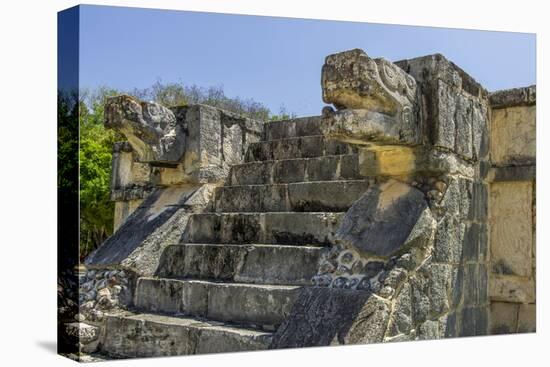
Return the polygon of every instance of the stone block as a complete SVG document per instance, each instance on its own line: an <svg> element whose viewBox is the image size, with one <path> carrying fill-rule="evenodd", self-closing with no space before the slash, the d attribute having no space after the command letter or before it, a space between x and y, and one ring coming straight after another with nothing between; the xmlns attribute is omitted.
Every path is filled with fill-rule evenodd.
<svg viewBox="0 0 550 367"><path fill-rule="evenodd" d="M452 276L453 274L451 265L439 264L424 264L411 279L412 293L413 319L415 323L421 323L428 319L430 315L437 315L442 314L448 311L450 307L450 297L448 296L451 292Z"/></svg>
<svg viewBox="0 0 550 367"><path fill-rule="evenodd" d="M168 246L164 251L161 259L157 275L162 277L179 278L210 279L221 281L234 281L243 283L309 285L312 276L316 274L319 260L322 251L322 247L306 246L252 245L233 245L229 246L205 244L181 244Z"/></svg>
<svg viewBox="0 0 550 367"><path fill-rule="evenodd" d="M139 278L136 294L136 307L146 312L181 314L196 317L204 317L210 320L247 324L253 324L257 326L278 326L289 313L298 291L298 286L285 286L230 283L219 283L197 280L186 280L147 278Z"/></svg>
<svg viewBox="0 0 550 367"><path fill-rule="evenodd" d="M518 333L529 333L536 332L536 304L519 304L518 321L518 330L517 328Z"/></svg>
<svg viewBox="0 0 550 367"><path fill-rule="evenodd" d="M482 306L475 308L475 334L480 336L489 334L489 318L490 318L489 314L490 312L489 305L485 305L487 306Z"/></svg>
<svg viewBox="0 0 550 367"><path fill-rule="evenodd" d="M498 167L492 167L488 172L487 179L489 182L510 181L535 181L536 177L536 166L532 165L527 166L520 166Z"/></svg>
<svg viewBox="0 0 550 367"><path fill-rule="evenodd" d="M460 336L476 336L476 308L470 307L466 307L462 309L461 316L461 325Z"/></svg>
<svg viewBox="0 0 550 367"><path fill-rule="evenodd" d="M479 255L479 245L481 233L487 231L486 225L481 225L477 223L471 223L467 225L467 226L462 247L462 262L477 262Z"/></svg>
<svg viewBox="0 0 550 367"><path fill-rule="evenodd" d="M278 327L288 316L295 301L298 294L299 287L290 286L227 284L219 284L211 283L208 295L208 319L261 326L265 326Z"/></svg>
<svg viewBox="0 0 550 367"><path fill-rule="evenodd" d="M458 336L458 323L457 316L456 312L451 312L443 319L441 321L440 335L443 337L450 338Z"/></svg>
<svg viewBox="0 0 550 367"><path fill-rule="evenodd" d="M370 182L365 180L359 181L331 181L289 184L288 186L290 205L292 211L345 211L368 189Z"/></svg>
<svg viewBox="0 0 550 367"><path fill-rule="evenodd" d="M209 289L206 284L199 281L182 281L174 279L143 278L138 279L136 291L135 303L137 308L150 312L177 314L185 314L200 317L206 317L208 310L208 299Z"/></svg>
<svg viewBox="0 0 550 367"><path fill-rule="evenodd" d="M465 270L464 277L464 297L463 302L464 306L469 307L476 307L478 304L478 296L479 288L478 290L479 283L478 264L467 264L463 266Z"/></svg>
<svg viewBox="0 0 550 367"><path fill-rule="evenodd" d="M491 160L493 164L501 166L508 165L525 165L534 164L536 160L536 105L530 106L517 106L497 109L493 109L492 113L491 128Z"/></svg>
<svg viewBox="0 0 550 367"><path fill-rule="evenodd" d="M406 184L394 180L390 180L384 183L371 186L367 191L347 212L337 234L338 239L366 255L371 255L387 257L403 250L408 238L427 206L427 203L422 192Z"/></svg>
<svg viewBox="0 0 550 367"><path fill-rule="evenodd" d="M534 303L536 299L535 292L535 282L533 278L524 278L513 276L500 275L496 274L491 274L489 278L489 293L491 301L517 302L522 303Z"/></svg>
<svg viewBox="0 0 550 367"><path fill-rule="evenodd" d="M305 117L293 119L292 120L276 121L266 123L265 128L265 134L266 140L273 140L291 138L303 136L321 135L320 124L320 116L313 116L311 117Z"/></svg>
<svg viewBox="0 0 550 367"><path fill-rule="evenodd" d="M298 245L319 244L329 244L334 243L336 231L344 213L317 213L307 212L303 213L291 212L274 213L205 213L192 215L182 238L183 242L194 243L218 243L233 244L256 243Z"/></svg>
<svg viewBox="0 0 550 367"><path fill-rule="evenodd" d="M201 330L197 346L194 354L221 353L225 353L238 352L250 350L263 350L267 348L271 339L271 333L244 329L240 329L224 326L211 326Z"/></svg>
<svg viewBox="0 0 550 367"><path fill-rule="evenodd" d="M359 165L359 158L357 154L352 154L350 155L342 155L340 162L340 175L341 179L359 179L363 178L360 172Z"/></svg>
<svg viewBox="0 0 550 367"><path fill-rule="evenodd" d="M407 176L413 174L416 167L416 151L412 148L400 146L373 146L366 148L359 148L359 171L362 176Z"/></svg>
<svg viewBox="0 0 550 367"><path fill-rule="evenodd" d="M130 146L129 151L125 151L118 149L113 149L113 153L111 163L111 189L115 189L122 188L128 186L132 184L134 178L132 172L133 160L134 162L132 151Z"/></svg>
<svg viewBox="0 0 550 367"><path fill-rule="evenodd" d="M119 201L115 202L113 231L116 231L124 222L139 206L143 201L143 199L138 199L134 200L124 201Z"/></svg>
<svg viewBox="0 0 550 367"><path fill-rule="evenodd" d="M222 325L216 325L191 318L173 317L147 314L137 315L128 314L107 316L105 333L101 345L101 352L117 358L154 357L164 356L187 355L199 353L216 353L267 349L271 339L271 333L252 330L235 328Z"/></svg>
<svg viewBox="0 0 550 367"><path fill-rule="evenodd" d="M418 339L421 340L428 340L439 339L440 335L439 334L439 325L438 321L427 320L418 327Z"/></svg>
<svg viewBox="0 0 550 367"><path fill-rule="evenodd" d="M532 105L536 103L536 85L532 85L527 87L502 90L497 91L490 94L490 102L493 109L510 107L515 106L527 106Z"/></svg>
<svg viewBox="0 0 550 367"><path fill-rule="evenodd" d="M462 256L463 243L465 228L465 224L460 221L453 216L446 216L438 225L434 245L434 260L438 262L453 264L459 264L461 260Z"/></svg>
<svg viewBox="0 0 550 367"><path fill-rule="evenodd" d="M529 277L532 273L532 257L533 251L532 182L498 182L490 185L490 222L491 226L490 241L491 262L492 272L505 275L515 275Z"/></svg>
<svg viewBox="0 0 550 367"><path fill-rule="evenodd" d="M515 303L499 302L492 302L490 308L490 334L505 334L516 333L517 329L518 319L518 314L519 304Z"/></svg>
<svg viewBox="0 0 550 367"><path fill-rule="evenodd" d="M289 316L278 329L274 336L270 349L331 345L332 344L344 344L348 332L354 322L368 319L368 312L364 317L358 318L371 296L370 292L322 287L306 287L302 289L293 306ZM385 327L371 330L375 333L380 333Z"/></svg>
<svg viewBox="0 0 550 367"><path fill-rule="evenodd" d="M472 194L468 216L470 220L481 222L486 222L488 215L489 197L488 192L489 189L487 184L480 182L476 182L472 184Z"/></svg>
<svg viewBox="0 0 550 367"><path fill-rule="evenodd" d="M392 314L390 318L389 331L390 336L396 336L402 334L406 334L410 332L413 326L412 317L412 310L411 287L409 282L406 282L395 297L395 302Z"/></svg>

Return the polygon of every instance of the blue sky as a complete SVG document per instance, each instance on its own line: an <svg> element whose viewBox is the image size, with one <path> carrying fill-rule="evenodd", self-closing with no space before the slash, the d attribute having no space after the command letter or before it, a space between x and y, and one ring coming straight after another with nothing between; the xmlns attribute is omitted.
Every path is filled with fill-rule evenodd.
<svg viewBox="0 0 550 367"><path fill-rule="evenodd" d="M322 106L320 79L324 57L332 53L353 48L362 48L372 57L384 57L393 61L436 53L441 53L461 67L490 91L536 84L536 40L534 34L388 25L365 23L299 19L97 6L81 6L80 19L80 87L106 86L126 90L151 86L158 78L164 82L180 81L201 86L223 86L227 95L253 99L263 103L277 114L281 105L300 116L320 114Z"/></svg>

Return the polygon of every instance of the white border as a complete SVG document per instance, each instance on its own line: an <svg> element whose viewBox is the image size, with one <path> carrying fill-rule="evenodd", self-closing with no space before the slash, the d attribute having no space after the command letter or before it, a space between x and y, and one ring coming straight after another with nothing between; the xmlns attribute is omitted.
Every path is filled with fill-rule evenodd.
<svg viewBox="0 0 550 367"><path fill-rule="evenodd" d="M2 195L0 235L2 254L0 265L0 292L2 353L3 365L68 365L74 363L53 353L56 331L56 196L56 12L77 4L73 1L44 1L3 1L0 12L1 51L0 55L1 85L0 182ZM547 222L548 198L544 193L547 171L544 164L549 149L543 137L548 137L547 74L542 68L549 37L547 13L543 1L483 1L479 0L431 1L410 0L376 1L223 0L119 1L92 1L97 4L279 16L477 29L515 31L537 33L538 121L538 191L537 196L538 266L548 261L548 226L541 223ZM159 366L284 366L395 365L450 366L489 365L508 366L539 365L549 358L543 354L548 327L547 295L541 289L547 289L547 271L545 267L537 266L538 330L536 335L466 338L441 341L294 350L107 362L100 366L154 365Z"/></svg>

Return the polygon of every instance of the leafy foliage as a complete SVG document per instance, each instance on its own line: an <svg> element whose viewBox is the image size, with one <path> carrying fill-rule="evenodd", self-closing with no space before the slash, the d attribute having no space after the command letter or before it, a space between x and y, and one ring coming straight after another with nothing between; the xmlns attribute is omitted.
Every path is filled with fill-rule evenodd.
<svg viewBox="0 0 550 367"><path fill-rule="evenodd" d="M90 107L82 100L79 105L80 137L79 159L80 163L80 231L81 257L85 257L111 234L113 230L114 203L110 201L110 184L112 147L117 138L114 131L106 129L103 124L104 102L107 97L117 94L114 90L102 89L89 96Z"/></svg>

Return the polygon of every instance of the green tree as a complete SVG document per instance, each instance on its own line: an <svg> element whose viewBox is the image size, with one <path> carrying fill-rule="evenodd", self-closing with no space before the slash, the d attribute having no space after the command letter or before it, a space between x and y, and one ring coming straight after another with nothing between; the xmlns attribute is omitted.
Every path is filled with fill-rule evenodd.
<svg viewBox="0 0 550 367"><path fill-rule="evenodd" d="M102 88L90 93L83 91L79 105L80 137L79 157L80 193L80 250L82 259L100 245L113 231L114 204L110 200L110 186L112 147L117 138L114 131L106 129L103 124L104 110L104 102L107 97L118 93L114 90Z"/></svg>

